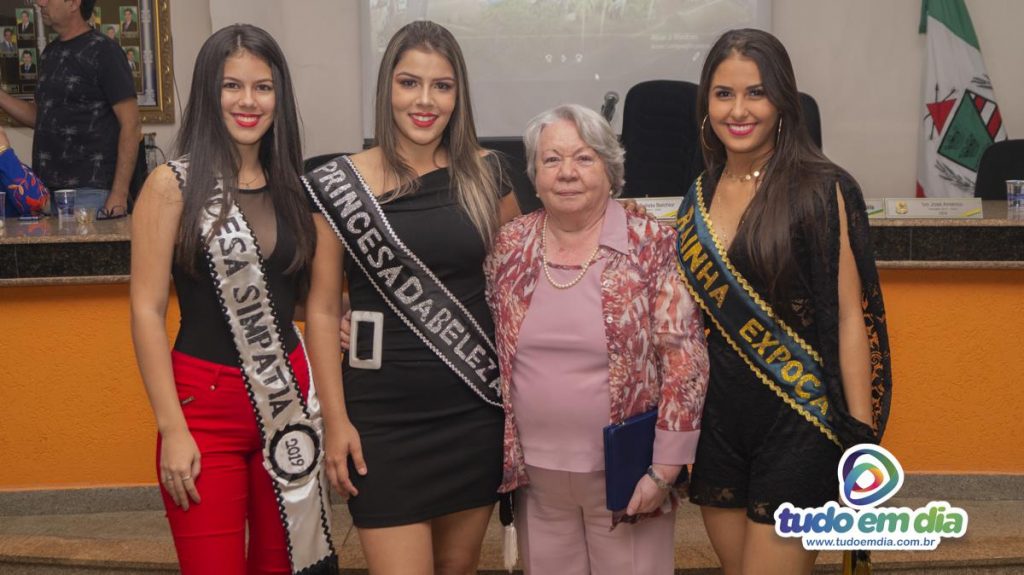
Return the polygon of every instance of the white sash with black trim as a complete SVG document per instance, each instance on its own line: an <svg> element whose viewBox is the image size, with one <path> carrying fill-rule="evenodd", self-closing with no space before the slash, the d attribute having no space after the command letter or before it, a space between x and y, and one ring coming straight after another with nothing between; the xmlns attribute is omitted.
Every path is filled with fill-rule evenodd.
<svg viewBox="0 0 1024 575"><path fill-rule="evenodd" d="M311 378L308 398L303 398L285 349L281 326L269 292L264 265L256 240L244 216L236 204L224 206L223 188L218 184L215 194L202 212L201 231L208 242L205 246L206 256L223 312L240 356L241 371L263 440L264 465L272 479L282 523L285 527L292 573L304 575L338 572L338 560L331 541L327 488L321 464L323 428L319 405ZM226 211L226 222L213 234L209 235L223 206Z"/></svg>
<svg viewBox="0 0 1024 575"><path fill-rule="evenodd" d="M351 256L387 304L439 359L443 362L483 400L494 407L502 408L497 353L491 337L483 330L473 316L436 276L396 235L379 204L348 157L339 157L316 168L303 177L308 192Z"/></svg>

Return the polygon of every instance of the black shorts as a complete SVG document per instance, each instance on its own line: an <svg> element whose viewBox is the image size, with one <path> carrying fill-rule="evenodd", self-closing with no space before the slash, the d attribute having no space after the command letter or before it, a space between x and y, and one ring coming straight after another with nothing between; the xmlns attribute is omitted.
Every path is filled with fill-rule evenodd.
<svg viewBox="0 0 1024 575"><path fill-rule="evenodd" d="M838 464L843 450L748 371L728 370L725 378L714 377L716 365L712 365L712 375L701 425L701 433L690 486L690 500L697 505L725 508L745 508L750 519L758 523L774 523L774 511L783 503L788 502L797 507L816 507L837 499L839 494Z"/></svg>

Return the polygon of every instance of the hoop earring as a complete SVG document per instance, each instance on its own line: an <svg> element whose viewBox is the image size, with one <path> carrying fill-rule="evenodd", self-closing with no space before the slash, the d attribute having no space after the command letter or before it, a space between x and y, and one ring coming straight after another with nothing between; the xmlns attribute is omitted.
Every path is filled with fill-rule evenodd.
<svg viewBox="0 0 1024 575"><path fill-rule="evenodd" d="M777 130L776 144L778 145L781 135L783 123L783 117L781 116L780 115Z"/></svg>
<svg viewBox="0 0 1024 575"><path fill-rule="evenodd" d="M706 122L708 119L708 114L706 114L701 123L699 134L699 138L703 148L708 150L712 150L711 146L707 144L706 140L704 135Z"/></svg>

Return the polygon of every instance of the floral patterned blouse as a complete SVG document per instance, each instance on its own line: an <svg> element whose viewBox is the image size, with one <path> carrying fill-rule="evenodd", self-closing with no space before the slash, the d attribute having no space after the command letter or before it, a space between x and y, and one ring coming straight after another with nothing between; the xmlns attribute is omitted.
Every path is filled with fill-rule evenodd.
<svg viewBox="0 0 1024 575"><path fill-rule="evenodd" d="M610 424L658 407L657 430L698 434L708 379L708 357L701 314L680 279L675 262L676 231L648 217L625 213L626 241L620 245L601 244L599 255L607 260L600 282L608 356L610 408ZM498 491L508 492L529 482L511 403L512 373L519 332L538 281L542 278L540 245L544 213L543 209L517 219L502 228L485 263L488 301L495 319L505 416L503 481ZM609 200L609 210L623 210L614 200Z"/></svg>

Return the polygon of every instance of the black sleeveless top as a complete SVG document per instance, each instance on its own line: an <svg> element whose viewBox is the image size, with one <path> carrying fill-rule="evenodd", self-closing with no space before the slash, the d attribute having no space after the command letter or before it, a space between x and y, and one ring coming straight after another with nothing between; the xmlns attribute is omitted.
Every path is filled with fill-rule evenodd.
<svg viewBox="0 0 1024 575"><path fill-rule="evenodd" d="M273 208L268 186L257 190L240 190L236 197L239 207L254 233L262 256L270 294L283 333L286 353L290 353L298 346L298 337L291 325L300 291L302 272L284 273L291 262L296 249L296 236ZM179 332L173 348L177 351L204 360L224 365L239 366L240 359L229 327L225 319L204 256L197 254L200 265L195 266L202 271L199 277L191 275L176 261L172 267L172 275L177 294L181 319ZM181 185L183 180L181 166L172 165Z"/></svg>

